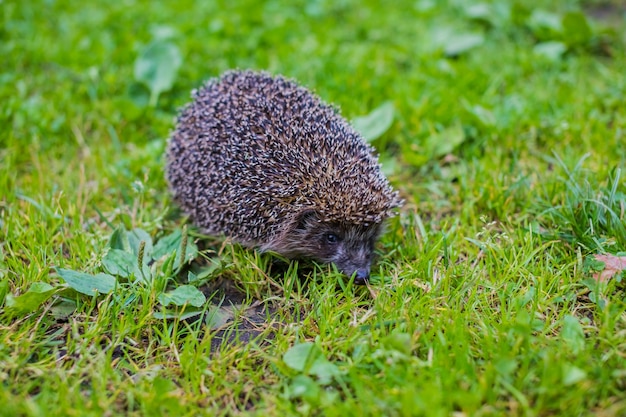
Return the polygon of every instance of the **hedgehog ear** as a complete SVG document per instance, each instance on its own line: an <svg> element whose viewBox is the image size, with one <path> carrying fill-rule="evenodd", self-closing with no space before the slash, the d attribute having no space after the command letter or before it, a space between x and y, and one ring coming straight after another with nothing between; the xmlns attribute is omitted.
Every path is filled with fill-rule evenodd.
<svg viewBox="0 0 626 417"><path fill-rule="evenodd" d="M296 217L296 228L303 230L307 229L307 224L310 224L311 222L315 222L319 221L319 217L317 213L314 209L303 209Z"/></svg>

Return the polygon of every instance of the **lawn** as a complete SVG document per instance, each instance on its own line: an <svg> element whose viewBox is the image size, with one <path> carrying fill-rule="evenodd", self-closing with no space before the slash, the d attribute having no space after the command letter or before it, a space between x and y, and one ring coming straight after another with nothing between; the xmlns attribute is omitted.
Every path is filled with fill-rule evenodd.
<svg viewBox="0 0 626 417"><path fill-rule="evenodd" d="M0 3L0 287L0 416L138 416L255 415L392 416L625 416L626 412L626 228L626 9L620 1L423 0L387 2L346 0L173 2L47 0ZM405 202L380 240L369 286L355 285L330 266L281 259L199 234L172 202L164 176L164 151L178 109L190 100L190 91L231 68L254 68L293 78L342 110L379 152L384 171Z"/></svg>

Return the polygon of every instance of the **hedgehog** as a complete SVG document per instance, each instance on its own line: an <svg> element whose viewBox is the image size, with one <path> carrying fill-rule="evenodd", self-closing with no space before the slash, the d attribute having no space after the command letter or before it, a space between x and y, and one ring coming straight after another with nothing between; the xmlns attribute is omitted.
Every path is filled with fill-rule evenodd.
<svg viewBox="0 0 626 417"><path fill-rule="evenodd" d="M375 151L364 139L340 114L338 109L325 103L315 94L291 80L279 75L273 76L266 72L232 70L192 91L192 101L180 111L166 150L166 177L175 202L204 233L226 237L246 247L278 253L289 259L310 259L322 263L333 263L341 272L360 284L366 283L369 278L375 244L382 230L384 220L394 215L402 201L383 174Z"/></svg>

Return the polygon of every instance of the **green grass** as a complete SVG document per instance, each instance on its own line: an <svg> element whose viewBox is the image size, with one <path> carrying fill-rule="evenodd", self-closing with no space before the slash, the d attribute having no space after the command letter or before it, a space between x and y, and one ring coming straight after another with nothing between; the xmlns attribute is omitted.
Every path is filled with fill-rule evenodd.
<svg viewBox="0 0 626 417"><path fill-rule="evenodd" d="M592 255L626 253L626 143L625 10L619 1L406 1L393 2L320 1L153 2L81 2L67 1L3 2L0 12L0 246L0 415L289 415L620 416L626 414L626 291L621 274L606 282L593 280ZM365 115L388 101L394 104L394 122L373 144L380 152L385 171L407 202L381 239L371 287L355 286L331 267L290 263L188 232L188 240L200 245L192 270L200 278L192 283L177 262L182 243L155 263L148 282L115 276L119 283L114 292L91 297L64 283L56 267L95 275L106 271L102 262L126 230L144 229L157 244L185 223L171 201L163 175L163 152L177 109L189 100L189 91L231 67L263 69L295 78L341 108L347 119ZM262 306L253 343L218 343L238 326L220 327L214 320L183 320L174 306L164 310L164 295L188 283L205 291L208 301L195 309L211 317L221 296L208 290L232 281L244 294L227 316L248 324L246 311ZM152 41L167 43L183 61L170 86L150 105L150 89L135 77L134 64ZM139 242L125 249L132 263L139 257Z"/></svg>

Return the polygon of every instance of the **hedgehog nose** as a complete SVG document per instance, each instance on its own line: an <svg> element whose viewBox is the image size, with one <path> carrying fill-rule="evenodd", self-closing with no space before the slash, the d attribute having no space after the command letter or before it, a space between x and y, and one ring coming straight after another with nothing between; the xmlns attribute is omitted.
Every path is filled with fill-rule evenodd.
<svg viewBox="0 0 626 417"><path fill-rule="evenodd" d="M357 269L355 273L354 282L357 284L362 285L364 284L368 281L369 277L369 269Z"/></svg>

